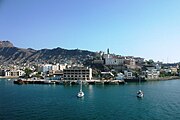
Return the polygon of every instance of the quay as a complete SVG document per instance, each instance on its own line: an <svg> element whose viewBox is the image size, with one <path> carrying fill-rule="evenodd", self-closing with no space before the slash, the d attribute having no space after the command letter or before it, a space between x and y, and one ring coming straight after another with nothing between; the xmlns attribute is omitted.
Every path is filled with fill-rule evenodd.
<svg viewBox="0 0 180 120"><path fill-rule="evenodd" d="M18 85L25 84L60 84L60 81L58 80L50 80L40 79L36 80L28 79L16 79L18 80L14 80L14 84L20 84Z"/></svg>
<svg viewBox="0 0 180 120"><path fill-rule="evenodd" d="M18 80L14 80L14 84L20 84L18 85L27 84L50 84L54 85L52 84L61 85L77 85L81 82L78 80L53 80L39 79L35 80L29 79L16 79ZM83 84L88 85L116 85L125 84L125 81L123 80L82 80Z"/></svg>

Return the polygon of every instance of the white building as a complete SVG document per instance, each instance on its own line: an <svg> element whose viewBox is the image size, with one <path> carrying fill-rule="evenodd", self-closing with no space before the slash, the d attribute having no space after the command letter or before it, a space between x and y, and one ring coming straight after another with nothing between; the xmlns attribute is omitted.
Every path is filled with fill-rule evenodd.
<svg viewBox="0 0 180 120"><path fill-rule="evenodd" d="M52 65L52 70L55 71L60 71L58 70L62 71L67 68L71 66L72 65L62 64L57 63L56 65Z"/></svg>
<svg viewBox="0 0 180 120"><path fill-rule="evenodd" d="M83 67L70 67L72 68L68 68L64 69L63 74L64 81L65 80L91 80L92 78L92 69L91 68Z"/></svg>
<svg viewBox="0 0 180 120"><path fill-rule="evenodd" d="M59 66L59 70L62 71L67 68L65 67L69 67L68 66L67 64L60 64Z"/></svg>
<svg viewBox="0 0 180 120"><path fill-rule="evenodd" d="M63 71L65 69L72 67L77 67L81 66L82 68L82 65L78 64L69 65L67 64L60 64L58 63L54 65L52 64L39 64L38 67L38 72L48 73L46 72L55 73L57 71Z"/></svg>
<svg viewBox="0 0 180 120"><path fill-rule="evenodd" d="M124 58L118 57L114 55L109 54L105 54L104 57L105 61L105 65L123 65L124 63Z"/></svg>
<svg viewBox="0 0 180 120"><path fill-rule="evenodd" d="M59 64L55 64L57 65L52 65L52 71L58 71L59 69Z"/></svg>
<svg viewBox="0 0 180 120"><path fill-rule="evenodd" d="M124 79L124 74L122 73L118 73L116 79L116 80L120 80Z"/></svg>
<svg viewBox="0 0 180 120"><path fill-rule="evenodd" d="M133 77L133 73L128 71L124 71L124 74L126 78L132 78Z"/></svg>
<svg viewBox="0 0 180 120"><path fill-rule="evenodd" d="M133 58L126 58L125 60L125 64L129 65L130 66L135 66L136 64L136 60Z"/></svg>
<svg viewBox="0 0 180 120"><path fill-rule="evenodd" d="M9 70L5 71L5 77L19 77L24 75L26 73L24 71L20 70Z"/></svg>
<svg viewBox="0 0 180 120"><path fill-rule="evenodd" d="M51 64L40 64L38 67L38 72L47 72L51 70L52 70L52 66L54 65Z"/></svg>
<svg viewBox="0 0 180 120"><path fill-rule="evenodd" d="M153 69L151 70L147 70L146 73L148 79L157 79L159 77L160 73L157 69Z"/></svg>

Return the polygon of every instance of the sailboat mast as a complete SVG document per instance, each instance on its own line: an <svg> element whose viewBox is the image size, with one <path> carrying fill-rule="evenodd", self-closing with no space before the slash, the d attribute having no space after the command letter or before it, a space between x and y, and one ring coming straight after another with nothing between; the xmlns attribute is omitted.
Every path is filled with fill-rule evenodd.
<svg viewBox="0 0 180 120"><path fill-rule="evenodd" d="M141 78L139 76L138 80L139 78L139 89L141 89Z"/></svg>
<svg viewBox="0 0 180 120"><path fill-rule="evenodd" d="M82 81L81 79L80 90L81 92L82 90Z"/></svg>

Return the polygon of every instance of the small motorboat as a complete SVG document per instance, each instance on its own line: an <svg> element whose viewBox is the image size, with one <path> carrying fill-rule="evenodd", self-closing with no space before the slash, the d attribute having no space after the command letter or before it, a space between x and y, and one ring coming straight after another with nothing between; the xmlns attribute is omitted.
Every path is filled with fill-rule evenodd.
<svg viewBox="0 0 180 120"><path fill-rule="evenodd" d="M137 93L137 97L139 98L143 98L144 95L142 91L140 89Z"/></svg>

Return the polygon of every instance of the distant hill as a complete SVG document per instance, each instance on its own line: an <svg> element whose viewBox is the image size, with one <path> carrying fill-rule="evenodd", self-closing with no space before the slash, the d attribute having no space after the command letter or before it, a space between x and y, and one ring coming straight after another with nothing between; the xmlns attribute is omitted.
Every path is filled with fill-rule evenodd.
<svg viewBox="0 0 180 120"><path fill-rule="evenodd" d="M12 43L8 41L0 41L1 46L0 47L0 62L1 64L18 63L36 62L43 63L43 62L50 63L50 62L52 63L56 62L61 63L69 62L73 63L81 63L87 59L91 58L96 55L96 53L91 51L75 49L76 50L69 50L60 48L48 49L35 50L30 48L26 49L14 47Z"/></svg>

